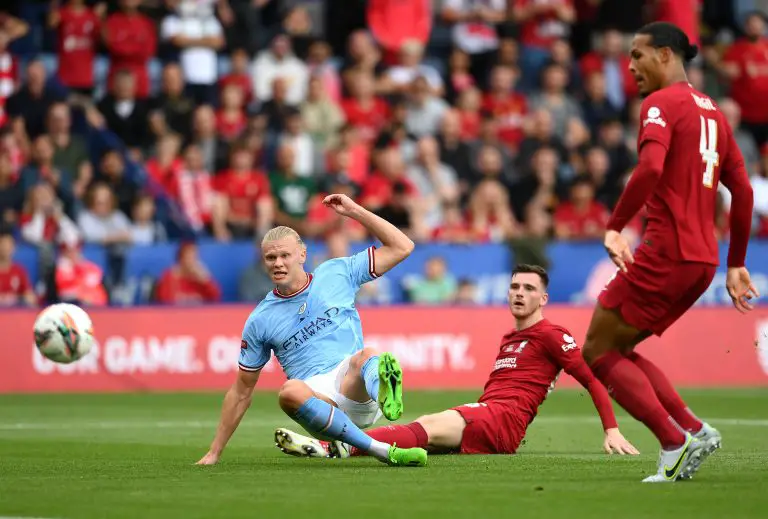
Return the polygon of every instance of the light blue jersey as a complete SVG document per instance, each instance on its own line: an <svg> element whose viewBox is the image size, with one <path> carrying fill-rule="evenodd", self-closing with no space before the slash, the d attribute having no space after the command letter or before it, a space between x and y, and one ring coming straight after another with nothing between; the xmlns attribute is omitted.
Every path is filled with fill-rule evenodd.
<svg viewBox="0 0 768 519"><path fill-rule="evenodd" d="M288 378L301 380L331 371L346 357L363 349L363 336L360 318L355 305L356 294L361 285L376 278L373 246L353 256L328 260L322 263L309 275L307 284L292 296L285 296L273 291L255 308L246 321L243 332L239 362L240 369L247 371L258 371L268 362L273 351Z"/></svg>

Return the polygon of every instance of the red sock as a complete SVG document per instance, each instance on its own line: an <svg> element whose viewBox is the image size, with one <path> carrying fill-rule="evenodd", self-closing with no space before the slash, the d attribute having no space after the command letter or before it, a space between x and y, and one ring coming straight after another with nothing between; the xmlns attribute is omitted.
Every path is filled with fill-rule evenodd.
<svg viewBox="0 0 768 519"><path fill-rule="evenodd" d="M680 447L685 441L685 435L677 426L656 395L650 381L639 367L616 351L611 351L595 361L591 366L593 373L606 387L613 398L618 403L632 416L646 425L658 439L665 450Z"/></svg>
<svg viewBox="0 0 768 519"><path fill-rule="evenodd" d="M426 448L428 441L428 436L426 431L420 423L416 422L403 425L395 425L379 427L366 432L369 436L378 441L390 444L396 444L401 448L408 448L417 447ZM365 455L367 453L359 451L353 447L350 455L355 456Z"/></svg>
<svg viewBox="0 0 768 519"><path fill-rule="evenodd" d="M634 352L627 355L627 358L643 371L653 387L658 398L663 406L676 422L684 429L693 433L697 432L702 428L703 424L689 409L668 379L662 371L657 366L647 359Z"/></svg>

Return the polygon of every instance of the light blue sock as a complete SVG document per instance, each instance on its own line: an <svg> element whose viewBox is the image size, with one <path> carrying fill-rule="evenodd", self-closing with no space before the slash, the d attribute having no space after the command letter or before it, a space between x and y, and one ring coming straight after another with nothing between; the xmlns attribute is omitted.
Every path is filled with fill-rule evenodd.
<svg viewBox="0 0 768 519"><path fill-rule="evenodd" d="M315 397L311 397L298 409L293 418L307 430L317 436L341 441L370 454L384 460L388 458L389 445L375 440L360 430L344 412Z"/></svg>
<svg viewBox="0 0 768 519"><path fill-rule="evenodd" d="M371 399L375 401L378 400L379 384L379 377L378 373L379 361L379 356L372 356L364 364L361 371L361 375L365 384L366 389Z"/></svg>

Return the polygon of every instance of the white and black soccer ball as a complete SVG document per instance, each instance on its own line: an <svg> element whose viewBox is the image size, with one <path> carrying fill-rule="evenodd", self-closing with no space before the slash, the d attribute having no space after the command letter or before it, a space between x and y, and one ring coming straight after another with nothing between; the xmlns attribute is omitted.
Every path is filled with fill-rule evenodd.
<svg viewBox="0 0 768 519"><path fill-rule="evenodd" d="M71 363L85 356L91 351L94 341L92 321L88 313L77 305L65 303L57 303L46 308L37 316L34 326L34 337L37 348L43 356L55 362L66 364Z"/></svg>

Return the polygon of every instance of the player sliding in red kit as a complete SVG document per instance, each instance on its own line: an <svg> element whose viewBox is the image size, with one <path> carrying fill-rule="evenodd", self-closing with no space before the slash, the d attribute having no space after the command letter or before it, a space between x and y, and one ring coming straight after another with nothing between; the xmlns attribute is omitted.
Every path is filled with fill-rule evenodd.
<svg viewBox="0 0 768 519"><path fill-rule="evenodd" d="M732 193L730 221L731 240L728 253L726 286L736 308L743 313L753 309L750 300L759 296L744 265L751 225L753 195L740 151L723 114L708 96L694 89L687 81L684 63L696 57L697 49L677 26L657 21L638 30L632 43L630 69L643 96L638 144L639 162L608 223L604 246L619 269L600 295L582 351L584 358L618 403L653 432L662 446L657 473L643 480L647 482L669 482L692 477L704 459L722 445L719 432L694 416L659 368L632 350L652 334L659 335L679 319L709 287L718 266L718 246L715 236L715 211L718 182L722 182ZM647 227L634 256L621 231L645 204L647 211Z"/></svg>
<svg viewBox="0 0 768 519"><path fill-rule="evenodd" d="M420 447L436 453L489 454L511 454L515 453L538 409L552 389L561 370L573 376L588 390L599 413L605 433L603 447L607 453L634 454L639 452L620 434L606 388L591 374L568 330L544 319L541 311L547 302L548 274L541 267L520 265L514 270L509 289L509 306L517 327L503 336L494 366L478 402L460 406L438 413L424 416L407 425L395 425L371 429L368 433L372 438L402 447ZM365 454L340 442L324 442L281 428L276 431L275 437L278 447L288 454L315 457L345 457Z"/></svg>

